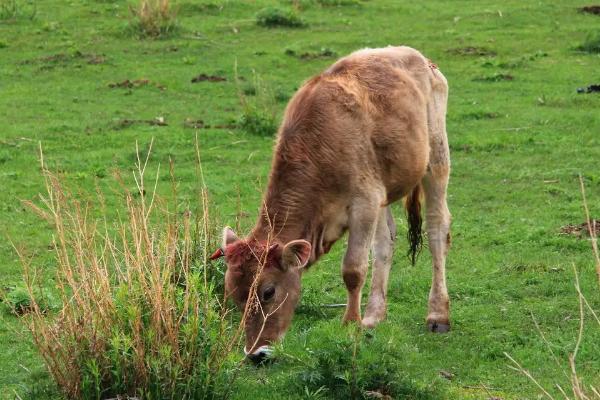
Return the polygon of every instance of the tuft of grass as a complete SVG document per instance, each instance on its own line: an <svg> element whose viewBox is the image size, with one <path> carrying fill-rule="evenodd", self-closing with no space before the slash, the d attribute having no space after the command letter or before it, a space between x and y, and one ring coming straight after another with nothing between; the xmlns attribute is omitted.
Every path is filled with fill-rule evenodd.
<svg viewBox="0 0 600 400"><path fill-rule="evenodd" d="M198 188L199 208L194 210L178 204L172 163L170 172L174 200L164 200L157 194L158 172L154 182L147 184L145 178L151 147L150 143L145 160L138 155L134 179L136 190L132 192L117 173L116 182L121 188L123 206L117 210L123 217L114 225L108 223L110 213L104 205L104 195L98 191L96 200L83 200L65 187L58 176L42 165L47 194L41 198L41 204L26 203L39 215L49 221L54 228L54 246L57 269L55 280L61 299L61 309L56 315L47 316L33 289L41 285L38 274L23 250L17 249L23 265L31 311L27 320L35 344L56 384L67 398L103 398L127 396L143 399L172 398L223 398L234 379L237 361L230 356L242 333L229 319L218 289L223 271L206 261L210 251L215 245L205 186Z"/></svg>
<svg viewBox="0 0 600 400"><path fill-rule="evenodd" d="M37 11L36 7L35 2L19 0L0 0L0 20L9 20L27 19L32 20L35 18Z"/></svg>
<svg viewBox="0 0 600 400"><path fill-rule="evenodd" d="M247 85L245 85L242 89L243 94L246 96L254 96L257 94L257 90L255 86L251 84Z"/></svg>
<svg viewBox="0 0 600 400"><path fill-rule="evenodd" d="M514 80L514 76L509 74L501 73L495 73L491 75L480 76L473 79L473 81L486 82L495 82L506 81L510 81Z"/></svg>
<svg viewBox="0 0 600 400"><path fill-rule="evenodd" d="M274 96L274 98L277 102L282 103L286 102L290 99L291 95L287 92L281 88L277 88L275 91Z"/></svg>
<svg viewBox="0 0 600 400"><path fill-rule="evenodd" d="M238 95L240 103L242 107L242 113L238 120L238 126L248 133L259 136L273 136L276 132L278 127L277 123L275 106L277 99L256 73L254 73L253 84L242 88L237 77L237 66L236 69L236 82L238 86ZM254 91L250 92L245 88L252 87ZM249 100L247 95L251 95L253 99Z"/></svg>
<svg viewBox="0 0 600 400"><path fill-rule="evenodd" d="M256 21L257 25L267 27L288 27L297 28L306 26L306 24L294 10L275 7L267 7L260 10L256 15Z"/></svg>
<svg viewBox="0 0 600 400"><path fill-rule="evenodd" d="M495 57L497 54L497 52L488 48L484 47L474 46L464 46L466 47L451 48L446 51L448 54L462 56L470 56L491 57Z"/></svg>
<svg viewBox="0 0 600 400"><path fill-rule="evenodd" d="M403 368L405 356L396 344L382 336L365 331L358 327L352 326L347 328L333 331L324 330L319 332L325 339L315 348L307 348L305 354L296 356L282 352L281 358L302 361L302 367L294 373L287 387L290 393L305 398L327 398L336 399L401 398L436 399L443 398L443 390L437 385L421 385L414 382Z"/></svg>
<svg viewBox="0 0 600 400"><path fill-rule="evenodd" d="M249 133L260 136L273 136L277 130L277 126L275 118L268 110L261 109L255 105L248 103L244 108L238 122L240 128Z"/></svg>
<svg viewBox="0 0 600 400"><path fill-rule="evenodd" d="M33 310L32 302L30 292L25 287L16 287L9 290L7 294L2 299L6 309L9 312L16 315L23 315ZM33 292L33 296L41 312L44 313L54 308L55 300L51 294L41 290L41 289L36 288Z"/></svg>
<svg viewBox="0 0 600 400"><path fill-rule="evenodd" d="M483 67L505 69L515 69L520 68L525 66L529 63L538 60L538 59L548 57L548 53L540 50L530 54L526 54L519 57L506 60L497 60L493 58L487 58L482 64Z"/></svg>
<svg viewBox="0 0 600 400"><path fill-rule="evenodd" d="M177 14L176 10L171 5L170 0L140 0L138 5L130 7L132 18L129 25L129 30L140 38L162 38L170 36L177 30L178 26L176 18Z"/></svg>
<svg viewBox="0 0 600 400"><path fill-rule="evenodd" d="M588 34L588 35L583 43L576 48L579 50L590 53L600 53L600 31L596 32Z"/></svg>
<svg viewBox="0 0 600 400"><path fill-rule="evenodd" d="M298 51L292 48L287 48L284 50L284 54L304 60L309 60L321 58L332 58L338 56L337 52L327 47L322 47L317 50Z"/></svg>

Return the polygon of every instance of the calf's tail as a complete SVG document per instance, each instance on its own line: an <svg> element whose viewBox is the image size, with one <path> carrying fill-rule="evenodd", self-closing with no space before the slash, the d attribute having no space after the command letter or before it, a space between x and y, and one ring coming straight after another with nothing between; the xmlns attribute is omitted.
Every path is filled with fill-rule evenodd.
<svg viewBox="0 0 600 400"><path fill-rule="evenodd" d="M419 183L405 199L405 207L407 215L408 226L407 239L408 237L409 247L408 256L411 260L412 265L414 266L417 258L423 246L422 225L423 220L421 215L422 187Z"/></svg>

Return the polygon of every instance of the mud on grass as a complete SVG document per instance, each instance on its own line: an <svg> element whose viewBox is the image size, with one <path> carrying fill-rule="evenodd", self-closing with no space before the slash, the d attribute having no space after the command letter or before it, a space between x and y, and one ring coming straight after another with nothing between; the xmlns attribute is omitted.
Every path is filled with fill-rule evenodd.
<svg viewBox="0 0 600 400"><path fill-rule="evenodd" d="M587 238L600 235L600 220L596 219L591 219L589 225L587 221L580 224L569 224L564 226L560 228L561 233L574 236L580 238Z"/></svg>

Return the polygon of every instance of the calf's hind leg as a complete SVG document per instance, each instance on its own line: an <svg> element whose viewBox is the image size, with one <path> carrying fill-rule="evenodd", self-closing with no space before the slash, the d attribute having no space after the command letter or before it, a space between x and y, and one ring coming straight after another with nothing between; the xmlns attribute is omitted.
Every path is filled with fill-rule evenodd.
<svg viewBox="0 0 600 400"><path fill-rule="evenodd" d="M444 333L450 330L449 309L449 298L446 284L445 267L445 261L450 242L450 215L446 201L446 189L448 181L448 169L441 166L431 166L431 169L423 180L426 202L426 223L430 250L432 255L433 269L432 285L429 296L427 322L428 331Z"/></svg>
<svg viewBox="0 0 600 400"><path fill-rule="evenodd" d="M446 80L439 70L432 68L432 91L431 98L428 104L428 120L430 143L430 159L427 172L422 181L425 194L426 208L426 223L430 250L432 255L433 267L433 275L432 284L429 296L427 323L428 330L432 332L446 332L450 330L449 307L449 298L446 284L445 265L446 257L450 244L450 224L451 216L448 209L446 195L450 170L450 163L449 150L446 129L446 113L448 88Z"/></svg>

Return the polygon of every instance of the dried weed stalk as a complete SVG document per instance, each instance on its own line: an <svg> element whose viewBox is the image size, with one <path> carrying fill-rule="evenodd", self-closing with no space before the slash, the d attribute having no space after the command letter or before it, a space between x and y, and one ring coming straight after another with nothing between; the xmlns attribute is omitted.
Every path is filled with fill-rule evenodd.
<svg viewBox="0 0 600 400"><path fill-rule="evenodd" d="M197 144L200 207L197 213L177 206L176 184L173 177L172 201L166 201L157 194L158 174L149 185L145 179L152 143L145 159L138 156L133 178L137 189L130 191L117 173L123 199L123 215L116 224L109 223L102 193L97 193L98 210L90 201L82 201L66 188L60 177L47 169L39 150L47 195L27 205L53 225L56 266L56 285L62 301L61 310L55 315L49 316L41 310L33 295L40 276L31 259L21 249L17 249L24 267L25 280L32 299L32 311L27 320L35 343L52 377L68 398L102 398L120 396L136 396L142 398L221 398L228 392L241 361L237 353L245 319L236 327L222 297L215 289L222 277L207 259L213 246L213 223L209 215L209 201L203 177Z"/></svg>

